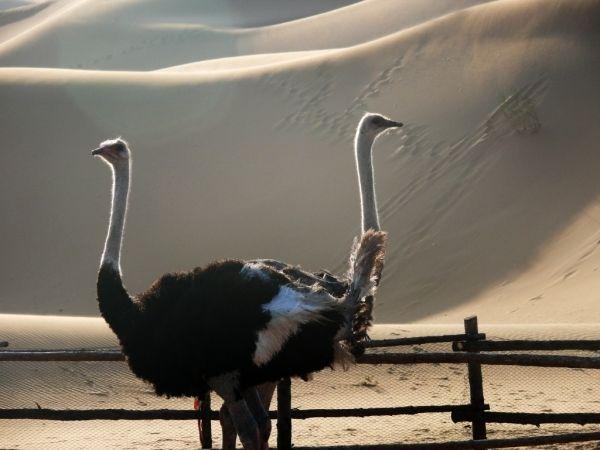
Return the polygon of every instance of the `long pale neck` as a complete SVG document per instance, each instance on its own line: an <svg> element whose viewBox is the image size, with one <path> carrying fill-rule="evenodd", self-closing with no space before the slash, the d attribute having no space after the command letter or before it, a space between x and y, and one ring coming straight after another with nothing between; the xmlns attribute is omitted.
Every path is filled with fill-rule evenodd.
<svg viewBox="0 0 600 450"><path fill-rule="evenodd" d="M125 164L113 167L113 179L112 200L111 213L109 227L101 262L101 266L108 265L112 266L115 270L121 273L120 260L127 205L130 180L130 169L129 162Z"/></svg>
<svg viewBox="0 0 600 450"><path fill-rule="evenodd" d="M103 251L100 269L98 274L97 289L100 312L111 328L116 334L125 350L140 313L138 306L129 295L123 284L121 276L120 259L121 247L125 221L130 175L129 164L113 168L113 185L111 215L108 233Z"/></svg>
<svg viewBox="0 0 600 450"><path fill-rule="evenodd" d="M362 232L372 229L378 231L380 228L374 182L374 174L372 160L372 148L375 136L368 133L361 133L360 128L357 132L355 140L355 154L359 185L360 191Z"/></svg>

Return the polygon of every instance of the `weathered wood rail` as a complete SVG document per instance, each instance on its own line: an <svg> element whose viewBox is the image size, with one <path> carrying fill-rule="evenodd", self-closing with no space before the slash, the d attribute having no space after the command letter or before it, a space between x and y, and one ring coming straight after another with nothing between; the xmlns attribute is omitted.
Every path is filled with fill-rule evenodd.
<svg viewBox="0 0 600 450"><path fill-rule="evenodd" d="M546 341L534 340L517 340L501 341L482 340L478 341L454 341L452 347L454 351L481 351L485 352L504 351L542 351L547 350L551 351L570 350L596 351L600 349L600 340L550 340Z"/></svg>
<svg viewBox="0 0 600 450"><path fill-rule="evenodd" d="M481 365L500 365L600 369L600 357L569 356L548 354L480 353L487 352L584 350L589 351L600 351L600 340L551 340L545 341L509 340L499 341L487 340L485 334L479 332L476 316L465 319L465 334L413 337L370 341L364 344L365 349L374 348L419 345L437 343L451 343L453 352L395 353L367 353L357 358L357 364L467 364L470 395L470 404L433 405L373 408L319 409L293 409L291 382L288 378L280 381L277 390L277 411L270 411L269 416L277 419L277 448L288 450L292 448L292 420L339 417L362 417L440 413L450 413L454 422L472 422L472 440L407 444L399 443L351 446L317 447L321 449L337 448L342 449L461 449L517 447L592 441L600 441L600 431L502 439L487 439L486 427L488 423L504 423L530 425L569 423L582 425L600 423L600 413L530 413L490 411L490 405L485 403ZM201 424L202 448L212 448L211 421L219 419L219 413L210 408L210 396L206 396L199 411L157 409L151 410L101 409L77 410L31 409L0 409L0 419L58 420L63 421L98 420L198 420ZM125 361L124 355L117 349L65 349L61 350L0 350L0 361ZM0 341L0 347L8 347L7 341Z"/></svg>
<svg viewBox="0 0 600 450"><path fill-rule="evenodd" d="M377 354L365 354L356 359L356 364L458 364L475 363L487 365L512 365L546 367L581 368L600 369L600 357L590 357L547 355L508 354L493 355L483 354L471 354L436 352L429 353L399 353ZM73 362L96 361L124 361L125 357L117 350L70 350L10 350L0 351L0 361L68 361Z"/></svg>
<svg viewBox="0 0 600 450"><path fill-rule="evenodd" d="M92 409L62 410L42 408L0 409L0 419L24 419L69 421L92 420L176 420L199 419L219 420L218 411L208 410L206 412L190 410L158 409L131 410L125 409ZM411 415L427 413L448 413L470 409L471 405L454 405L435 405L373 408L325 409L291 409L290 414L291 419L332 418L347 417L364 417L394 415ZM269 414L272 419L277 419L277 411L270 411ZM284 399L285 395L277 397ZM466 415L460 415L459 417L466 417ZM484 406L489 410L489 405Z"/></svg>

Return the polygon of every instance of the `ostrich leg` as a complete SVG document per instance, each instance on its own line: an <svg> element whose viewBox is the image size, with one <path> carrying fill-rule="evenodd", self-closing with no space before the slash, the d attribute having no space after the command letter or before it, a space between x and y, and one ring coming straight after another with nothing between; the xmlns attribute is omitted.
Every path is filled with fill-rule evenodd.
<svg viewBox="0 0 600 450"><path fill-rule="evenodd" d="M268 441L271 431L271 422L268 413L268 404L266 408L259 392L258 388L254 387L247 390L243 393L246 402L258 425L261 439L261 450L268 450Z"/></svg>
<svg viewBox="0 0 600 450"><path fill-rule="evenodd" d="M238 386L239 386L237 372L230 372L207 380L208 384L224 401L236 431L245 450L261 450L261 442L259 426L244 398L239 396Z"/></svg>
<svg viewBox="0 0 600 450"><path fill-rule="evenodd" d="M220 410L220 421L222 429L223 438L222 445L223 450L232 450L235 448L236 436L236 432L231 419L227 406L224 403ZM257 388L261 403L264 411L268 413L273 395L277 384L269 382L258 386ZM270 419L267 424L268 428L261 428L259 422L259 427L263 441L264 448L268 448L268 440L271 432ZM245 398L251 410L256 419L256 414L247 398Z"/></svg>
<svg viewBox="0 0 600 450"><path fill-rule="evenodd" d="M226 404L224 403L221 408L219 413L219 417L221 426L222 434L222 450L233 450L235 449L237 434L230 415L228 410Z"/></svg>
<svg viewBox="0 0 600 450"><path fill-rule="evenodd" d="M231 418L244 449L247 450L262 450L260 433L258 424L253 415L248 405L244 399L239 399L241 400L226 402Z"/></svg>
<svg viewBox="0 0 600 450"><path fill-rule="evenodd" d="M273 382L267 382L257 387L258 392L260 396L262 404L267 412L269 410L270 406L275 389L277 384Z"/></svg>
<svg viewBox="0 0 600 450"><path fill-rule="evenodd" d="M272 428L271 421L268 415L269 414L270 406L273 395L276 388L277 384L273 382L268 382L261 385L256 388L258 392L261 402L264 411L265 411L267 417L267 421L268 428L261 431L264 441L264 448L268 450L268 442L271 432Z"/></svg>

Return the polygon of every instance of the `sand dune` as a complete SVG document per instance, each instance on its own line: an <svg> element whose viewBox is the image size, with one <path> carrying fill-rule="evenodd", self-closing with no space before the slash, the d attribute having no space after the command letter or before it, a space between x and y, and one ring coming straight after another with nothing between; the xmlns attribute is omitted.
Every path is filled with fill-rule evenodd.
<svg viewBox="0 0 600 450"><path fill-rule="evenodd" d="M275 53L257 54L233 57L212 59L191 63L173 66L157 70L163 72L181 72L212 71L235 70L269 66L278 66L282 63L291 61L295 62L317 56L330 54L335 52L335 50L309 50L305 51L298 51Z"/></svg>
<svg viewBox="0 0 600 450"><path fill-rule="evenodd" d="M165 10L164 3L144 0L115 2L101 4L85 1L71 2L67 15L63 11L44 21L36 28L0 45L0 64L6 66L51 67L113 70L147 70L191 63L200 60L260 53L277 53L345 47L359 44L487 0L461 0L442 4L434 0L371 0L359 2L344 8L339 6L355 2L338 0L302 2L303 18L297 18L300 9L298 2L288 1L273 8L265 8L266 0L242 6L228 2L210 2L203 5L187 1L171 2ZM81 39L85 39L86 45L81 45Z"/></svg>
<svg viewBox="0 0 600 450"><path fill-rule="evenodd" d="M0 26L3 27L12 23L22 21L36 14L51 5L51 1L29 4L23 3L25 4L16 3L17 6L9 5L3 5L7 8L0 9Z"/></svg>
<svg viewBox="0 0 600 450"><path fill-rule="evenodd" d="M342 270L351 239L358 229L358 205L351 149L353 127L364 110L377 110L406 122L405 130L380 139L375 160L384 227L390 231L391 247L377 312L388 321L455 321L472 312L496 322L574 322L590 319L597 311L594 292L598 262L596 221L597 183L598 100L597 1L518 1L504 0L461 10L359 45L281 62L266 65L225 63L219 69L178 72L91 71L49 68L0 68L3 135L12 146L1 154L1 200L6 218L0 226L5 237L1 302L5 312L95 314L94 276L107 218L109 183L104 168L90 158L87 150L106 137L123 134L134 148L133 191L124 262L127 283L134 292L142 289L161 272L189 268L222 257L274 257L312 267ZM33 59L44 53L60 66L60 52L48 52L50 30L67 29L91 10L79 6L20 39L18 47L0 47L0 63L7 65L17 53ZM100 16L137 2L93 5ZM76 41L77 29L69 28L67 41ZM161 65L169 59L169 50L163 48ZM315 22L337 11L312 16Z"/></svg>

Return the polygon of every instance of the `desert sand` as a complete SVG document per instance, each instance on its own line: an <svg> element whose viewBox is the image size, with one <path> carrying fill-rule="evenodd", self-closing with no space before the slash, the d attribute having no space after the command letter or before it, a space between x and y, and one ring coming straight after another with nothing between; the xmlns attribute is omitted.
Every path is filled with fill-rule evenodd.
<svg viewBox="0 0 600 450"><path fill-rule="evenodd" d="M598 141L600 137L600 3L596 0L380 0L234 1L80 0L32 1L0 0L0 189L2 252L0 263L0 337L15 347L92 347L116 345L97 313L94 282L108 216L109 182L107 171L88 154L101 140L120 135L130 142L133 152L133 183L123 260L126 284L132 292L141 291L163 272L187 269L221 258L275 258L311 268L344 272L350 243L359 230L358 196L352 151L353 128L364 111L377 111L406 124L377 140L375 166L382 225L390 234L388 257L376 308L377 323L410 323L399 327L412 335L444 331L473 313L498 336L594 337L600 317L600 200ZM173 405L153 398L146 387L128 376L124 365L90 365L21 365L0 366L2 405L32 406L34 391L44 406ZM0 447L73 448L111 439L109 448L176 448L197 445L195 430L189 423L113 424L7 423L0 423ZM549 402L594 405L598 400L586 392L566 393L550 382L531 394L515 392L504 404L507 372L495 371L490 403L535 410ZM401 392L420 392L407 403L427 402L435 393L442 403L465 394L465 382L455 382L451 368L441 367L439 374L415 376ZM340 422L334 437L318 434L308 420L297 427L298 444L346 442L365 425ZM423 432L409 436L455 438L460 427L449 422L407 419ZM326 378L350 402L353 389L377 395L376 388L340 378ZM373 441L388 438L386 421L367 421ZM573 380L573 389L589 387L597 375L588 373ZM301 401L322 390L316 383L301 387ZM439 392L421 377L448 378ZM548 372L529 370L524 378L543 379ZM559 387L582 375L565 371ZM403 374L376 374L391 383ZM377 333L395 332L383 326Z"/></svg>

